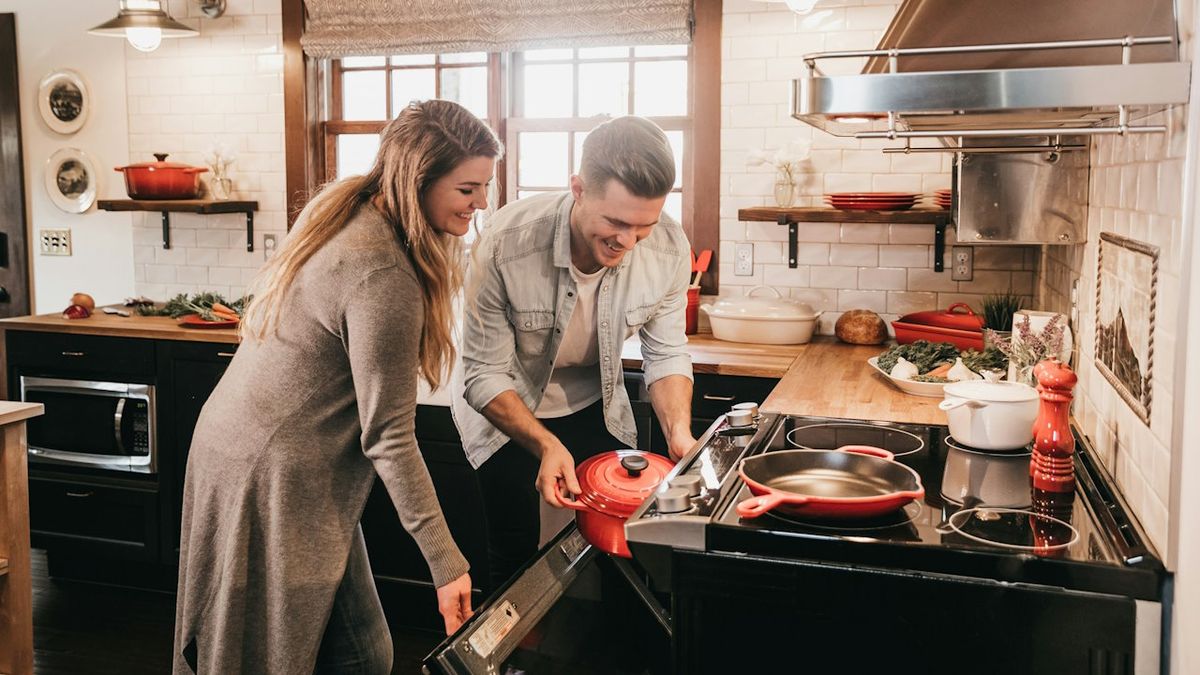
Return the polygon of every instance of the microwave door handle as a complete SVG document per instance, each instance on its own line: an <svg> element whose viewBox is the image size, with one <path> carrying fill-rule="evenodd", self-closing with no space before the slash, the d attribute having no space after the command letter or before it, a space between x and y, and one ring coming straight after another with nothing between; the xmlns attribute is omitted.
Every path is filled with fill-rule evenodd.
<svg viewBox="0 0 1200 675"><path fill-rule="evenodd" d="M115 409L114 418L114 437L118 451L123 455L125 450L122 438L122 422L124 410L127 398L119 398Z"/></svg>

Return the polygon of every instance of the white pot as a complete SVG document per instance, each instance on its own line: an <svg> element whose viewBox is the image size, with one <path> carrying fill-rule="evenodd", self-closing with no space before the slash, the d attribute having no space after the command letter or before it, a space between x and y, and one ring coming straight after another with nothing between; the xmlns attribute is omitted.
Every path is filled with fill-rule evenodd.
<svg viewBox="0 0 1200 675"><path fill-rule="evenodd" d="M1034 439L1033 427L1039 408L1039 396L1034 388L1023 384L1009 382L965 381L946 384L943 390L945 399L938 405L947 415L951 435L961 444L984 450L1006 450L1024 448Z"/></svg>
<svg viewBox="0 0 1200 675"><path fill-rule="evenodd" d="M767 344L802 344L810 341L821 312L817 312L807 303L781 297L777 290L764 286L760 286L751 290L747 296L722 298L711 305L703 305L699 308L708 315L714 337L723 340ZM776 294L774 298L756 297L752 294L761 289L769 290Z"/></svg>

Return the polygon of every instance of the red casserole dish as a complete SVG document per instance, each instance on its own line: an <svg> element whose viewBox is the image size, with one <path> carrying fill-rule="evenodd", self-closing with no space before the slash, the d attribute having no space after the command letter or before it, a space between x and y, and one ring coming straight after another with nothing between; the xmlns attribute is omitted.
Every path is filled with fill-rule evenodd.
<svg viewBox="0 0 1200 675"><path fill-rule="evenodd" d="M113 169L124 174L127 192L131 199L152 200L179 199L193 199L198 196L200 189L199 173L207 172L207 168L190 166L185 164L165 161L168 155L155 153L156 162L143 162Z"/></svg>
<svg viewBox="0 0 1200 675"><path fill-rule="evenodd" d="M850 445L834 450L790 450L769 452L742 460L738 472L755 497L737 503L736 510L741 518L754 518L773 510L804 518L838 520L870 518L880 516L901 508L913 500L924 498L924 490L918 472L894 460L891 452L875 447Z"/></svg>
<svg viewBox="0 0 1200 675"><path fill-rule="evenodd" d="M926 340L932 342L949 342L961 350L970 349L982 350L984 346L982 329L984 325L983 318L973 312L966 303L954 303L946 310L917 312L905 315L898 320L892 322L898 344L907 344L920 340Z"/></svg>

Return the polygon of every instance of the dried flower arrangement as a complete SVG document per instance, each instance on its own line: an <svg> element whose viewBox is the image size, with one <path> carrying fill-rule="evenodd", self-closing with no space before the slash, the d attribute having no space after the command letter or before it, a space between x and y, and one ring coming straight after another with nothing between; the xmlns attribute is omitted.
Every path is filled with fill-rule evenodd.
<svg viewBox="0 0 1200 675"><path fill-rule="evenodd" d="M1016 381L1031 384L1033 366L1048 358L1056 358L1062 353L1065 325L1060 315L1053 316L1041 331L1032 330L1030 316L1025 315L1014 325L1015 335L1004 335L989 328L984 329L989 342L1002 352L1016 368Z"/></svg>

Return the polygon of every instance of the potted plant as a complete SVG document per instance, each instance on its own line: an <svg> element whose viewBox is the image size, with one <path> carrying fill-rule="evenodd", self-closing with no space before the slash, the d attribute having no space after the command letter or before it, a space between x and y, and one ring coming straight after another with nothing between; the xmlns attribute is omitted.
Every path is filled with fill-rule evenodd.
<svg viewBox="0 0 1200 675"><path fill-rule="evenodd" d="M997 338L1009 338L1012 332L1014 316L1022 307L1022 298L1018 295L1009 293L986 296L983 302L984 328L985 346L994 346Z"/></svg>

